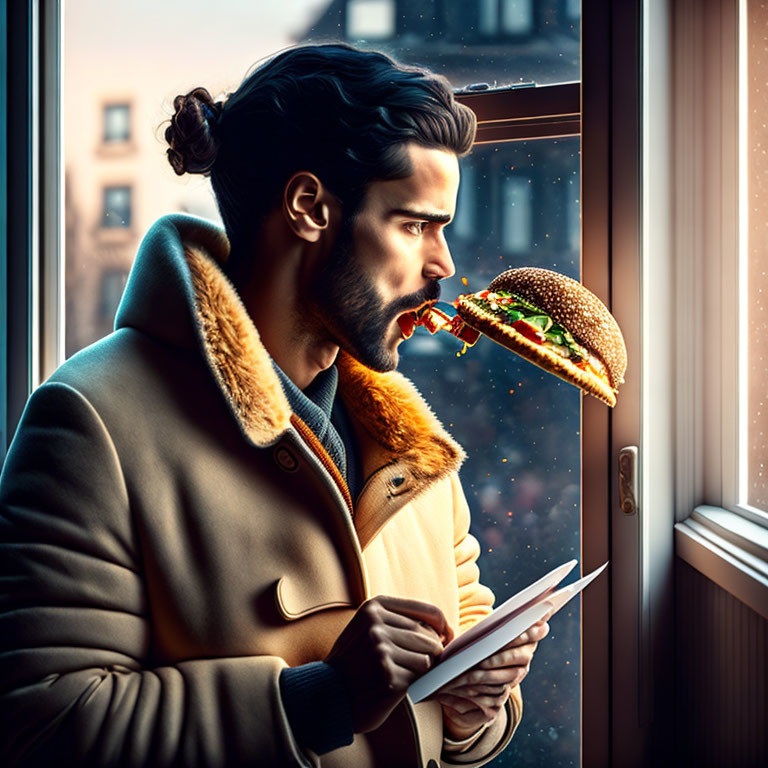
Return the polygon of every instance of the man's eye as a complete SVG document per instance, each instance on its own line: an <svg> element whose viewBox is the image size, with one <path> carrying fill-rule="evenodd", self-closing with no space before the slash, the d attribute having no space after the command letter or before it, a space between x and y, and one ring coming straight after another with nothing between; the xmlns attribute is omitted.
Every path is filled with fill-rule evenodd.
<svg viewBox="0 0 768 768"><path fill-rule="evenodd" d="M422 234L426 225L426 222L408 222L406 225L406 229L414 235L418 235Z"/></svg>

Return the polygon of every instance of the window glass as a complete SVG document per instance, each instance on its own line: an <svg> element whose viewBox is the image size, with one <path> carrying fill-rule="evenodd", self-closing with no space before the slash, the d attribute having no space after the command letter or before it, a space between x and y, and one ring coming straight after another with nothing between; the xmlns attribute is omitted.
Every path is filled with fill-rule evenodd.
<svg viewBox="0 0 768 768"><path fill-rule="evenodd" d="M499 179L502 188L501 205L501 246L504 251L514 253L521 253L528 250L531 246L533 195L532 179L526 175L503 176Z"/></svg>
<svg viewBox="0 0 768 768"><path fill-rule="evenodd" d="M748 371L747 446L748 457L747 501L749 505L768 512L768 355L765 344L759 341L768 338L768 137L766 130L768 119L768 50L766 44L768 25L768 4L754 0L748 0L748 127L748 247L748 326L747 363Z"/></svg>
<svg viewBox="0 0 768 768"><path fill-rule="evenodd" d="M347 7L346 26L347 36L352 40L360 41L365 39L374 40L385 39L394 35L395 29L395 0L349 0Z"/></svg>
<svg viewBox="0 0 768 768"><path fill-rule="evenodd" d="M531 35L534 30L534 24L533 5L532 0L502 0L501 5L501 28L505 33L519 35L526 34Z"/></svg>
<svg viewBox="0 0 768 768"><path fill-rule="evenodd" d="M446 76L456 88L483 82L493 86L533 81L540 84L578 80L580 75L580 5L579 1L536 3L531 0L476 0L472 2L455 0L437 3L380 2L376 0L349 0L345 2L326 3L309 24L297 30L296 39L313 41L351 39L392 54L401 61L425 66ZM397 34L393 36L396 16Z"/></svg>
<svg viewBox="0 0 768 768"><path fill-rule="evenodd" d="M452 434L458 438L469 455L460 473L472 514L473 531L481 543L480 573L501 600L562 562L580 557L580 394L577 389L484 338L460 356L462 345L447 334L430 335L419 327L410 341L401 345L401 370L414 381ZM459 236L450 225L445 231L457 271L454 277L443 282L443 296L449 300L460 293L483 290L493 277L508 268L526 265L553 269L580 279L579 227L580 187L578 138L483 145L462 161L462 185L474 184L474 196L460 196L456 219L463 217L461 205L471 199L478 216L473 237ZM578 766L580 737L580 645L579 604L574 602L551 620L551 636L539 645L529 676L523 684L525 715L513 740L493 766ZM510 253L507 217L513 207L495 203L497 188L525 190L523 213L510 217L525 233L525 253Z"/></svg>
<svg viewBox="0 0 768 768"><path fill-rule="evenodd" d="M173 96L203 85L217 98L236 88L253 63L298 40L349 39L350 29L407 63L422 64L446 75L455 87L477 82L577 80L579 75L578 4L445 1L431 4L286 0L276 4L234 0L216 15L203 0L164 3L136 0L130 6L86 0L68 0L65 17L65 86L64 97L66 190L67 355L110 331L100 315L110 312L120 283L119 270L128 271L142 236L157 217L170 211L184 211L220 221L208 179L197 176L176 177L163 155L162 122L171 116ZM580 552L580 392L484 338L466 352L446 334L431 336L420 329L402 348L402 371L413 379L443 423L469 453L462 479L480 545L482 577L500 600ZM505 268L524 265L548 267L579 278L579 140L575 138L478 146L463 162L456 220L446 229L458 273L442 287L445 299L480 289ZM580 698L579 604L575 601L553 619L551 636L541 644L524 687L525 716L509 748L491 764L497 766L575 766L579 764ZM103 138L103 105L127 92L138 95L131 102L131 155L95 152ZM510 34L512 18L523 19L531 6L532 35ZM122 190L107 202L104 179L120 178ZM130 228L101 226L107 212L117 221L128 220ZM391 27L387 7L395 7L392 39L373 41Z"/></svg>
<svg viewBox="0 0 768 768"><path fill-rule="evenodd" d="M485 35L494 35L498 33L498 0L479 0L478 5L478 28L481 33Z"/></svg>
<svg viewBox="0 0 768 768"><path fill-rule="evenodd" d="M99 313L103 320L109 320L113 317L118 305L127 281L127 273L123 270L105 270L102 275L100 303Z"/></svg>
<svg viewBox="0 0 768 768"><path fill-rule="evenodd" d="M104 142L114 142L127 141L130 137L130 110L129 105L125 104L119 105L109 105L104 108Z"/></svg>
<svg viewBox="0 0 768 768"><path fill-rule="evenodd" d="M127 186L111 186L104 189L103 198L103 211L101 223L102 227L130 227L131 223L131 189Z"/></svg>

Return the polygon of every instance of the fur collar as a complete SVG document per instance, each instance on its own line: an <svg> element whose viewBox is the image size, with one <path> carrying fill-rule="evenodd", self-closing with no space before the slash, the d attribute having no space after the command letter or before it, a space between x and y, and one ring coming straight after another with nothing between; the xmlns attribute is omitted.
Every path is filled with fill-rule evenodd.
<svg viewBox="0 0 768 768"><path fill-rule="evenodd" d="M235 289L206 249L186 242L184 254L192 279L196 320L205 355L218 383L245 435L258 447L272 445L290 427L291 409L257 331ZM396 457L406 464L417 481L433 480L457 469L465 457L463 450L444 429L411 382L398 372L378 373L365 367L346 354L340 353L337 363L339 371L339 392L352 416L367 434L391 459Z"/></svg>

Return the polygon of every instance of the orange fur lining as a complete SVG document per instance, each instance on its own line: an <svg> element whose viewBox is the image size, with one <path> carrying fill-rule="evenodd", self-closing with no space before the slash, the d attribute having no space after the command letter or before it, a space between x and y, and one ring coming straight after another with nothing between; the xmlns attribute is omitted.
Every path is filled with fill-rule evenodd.
<svg viewBox="0 0 768 768"><path fill-rule="evenodd" d="M290 425L291 409L267 352L260 340L257 330L246 311L235 289L215 263L200 250L187 246L185 253L192 277L196 298L196 304L206 355L219 384L246 434L258 445L271 445Z"/></svg>
<svg viewBox="0 0 768 768"><path fill-rule="evenodd" d="M465 457L464 451L444 429L412 383L399 372L379 373L371 370L341 351L337 359L340 381L340 392L351 415L362 423L369 435L380 444L410 466L416 479L432 479L459 467Z"/></svg>

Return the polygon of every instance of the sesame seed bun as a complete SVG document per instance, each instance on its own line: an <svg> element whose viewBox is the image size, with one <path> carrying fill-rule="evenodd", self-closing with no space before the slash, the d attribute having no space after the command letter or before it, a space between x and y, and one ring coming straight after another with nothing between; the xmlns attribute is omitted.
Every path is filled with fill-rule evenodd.
<svg viewBox="0 0 768 768"><path fill-rule="evenodd" d="M508 270L494 279L488 287L488 291L508 291L531 303L572 334L575 340L604 364L611 387L598 377L580 368L551 350L526 338L493 314L468 301L468 297L460 297L457 306L458 313L466 323L508 348L563 379L572 383L613 407L616 402L615 394L623 381L627 363L626 348L621 331L616 321L600 299L577 281L553 271L534 267L526 267Z"/></svg>

